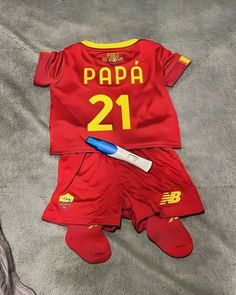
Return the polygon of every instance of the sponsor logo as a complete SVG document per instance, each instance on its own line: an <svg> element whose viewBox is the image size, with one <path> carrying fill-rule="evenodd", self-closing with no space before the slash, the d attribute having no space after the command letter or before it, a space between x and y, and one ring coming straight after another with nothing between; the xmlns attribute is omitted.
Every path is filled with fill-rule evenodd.
<svg viewBox="0 0 236 295"><path fill-rule="evenodd" d="M181 191L173 191L171 192L167 192L163 193L162 199L161 200L160 205L170 204L174 204L180 202L181 198Z"/></svg>
<svg viewBox="0 0 236 295"><path fill-rule="evenodd" d="M120 57L118 52L113 52L111 53L107 53L107 56L102 59L104 62L115 62L120 61L124 59L123 57Z"/></svg>

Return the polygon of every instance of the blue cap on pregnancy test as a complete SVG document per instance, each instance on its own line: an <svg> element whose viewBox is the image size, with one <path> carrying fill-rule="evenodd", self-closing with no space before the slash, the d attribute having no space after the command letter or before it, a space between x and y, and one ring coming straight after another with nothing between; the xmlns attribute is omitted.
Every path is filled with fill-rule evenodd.
<svg viewBox="0 0 236 295"><path fill-rule="evenodd" d="M90 137L87 137L86 142L87 143L94 147L98 150L102 152L103 153L111 155L116 153L118 149L117 146L111 143L98 138L92 137L88 136Z"/></svg>

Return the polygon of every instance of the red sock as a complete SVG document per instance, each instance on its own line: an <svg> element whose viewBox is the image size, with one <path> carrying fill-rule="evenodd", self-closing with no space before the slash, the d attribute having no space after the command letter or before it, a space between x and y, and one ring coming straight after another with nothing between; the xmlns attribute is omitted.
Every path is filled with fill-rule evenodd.
<svg viewBox="0 0 236 295"><path fill-rule="evenodd" d="M111 255L111 250L107 238L102 230L102 226L96 225L92 226L84 225L69 225L66 235L65 240L68 246L74 251L83 259L87 262L93 264L102 263L109 259Z"/></svg>
<svg viewBox="0 0 236 295"><path fill-rule="evenodd" d="M177 217L165 218L161 218L158 216L152 216L147 219L146 228L147 235L151 241L157 245L160 248L167 254L173 257L179 257L177 258L188 256L192 252L193 248L193 243L192 239L190 235L182 223Z"/></svg>

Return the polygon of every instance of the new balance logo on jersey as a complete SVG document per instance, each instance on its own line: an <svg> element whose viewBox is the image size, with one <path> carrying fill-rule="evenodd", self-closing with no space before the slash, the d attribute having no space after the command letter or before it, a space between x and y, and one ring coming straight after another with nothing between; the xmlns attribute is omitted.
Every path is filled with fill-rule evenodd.
<svg viewBox="0 0 236 295"><path fill-rule="evenodd" d="M161 200L160 205L171 204L178 203L181 199L181 191L174 191L170 192L167 192L163 193L162 199Z"/></svg>

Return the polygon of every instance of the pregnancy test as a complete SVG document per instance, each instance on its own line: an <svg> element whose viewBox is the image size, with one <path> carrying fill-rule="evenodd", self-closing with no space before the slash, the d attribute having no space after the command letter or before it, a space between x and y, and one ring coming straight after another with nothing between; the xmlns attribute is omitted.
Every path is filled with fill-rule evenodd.
<svg viewBox="0 0 236 295"><path fill-rule="evenodd" d="M127 162L145 171L146 172L148 172L151 167L152 163L152 161L148 160L130 152L128 150L124 149L119 146L104 140L98 138L92 137L88 136L90 137L87 137L86 142L95 148L99 151L107 155L108 156Z"/></svg>

